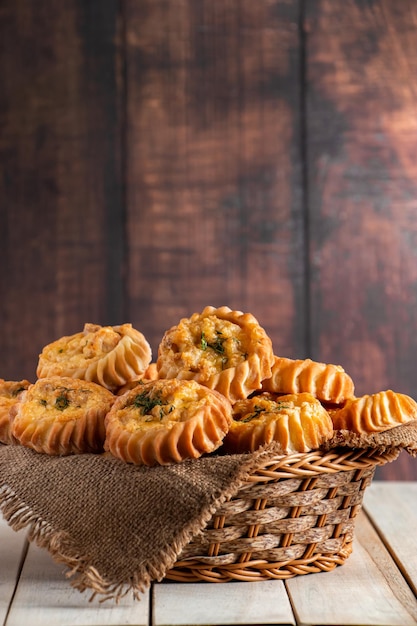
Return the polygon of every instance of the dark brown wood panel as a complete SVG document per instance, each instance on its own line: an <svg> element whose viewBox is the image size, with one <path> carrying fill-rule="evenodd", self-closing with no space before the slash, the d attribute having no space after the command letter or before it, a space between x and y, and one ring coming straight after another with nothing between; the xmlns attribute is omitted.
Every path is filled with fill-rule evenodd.
<svg viewBox="0 0 417 626"><path fill-rule="evenodd" d="M183 317L212 304L252 312L271 335L277 353L293 355L303 353L305 341L304 272L304 232L300 144L300 74L299 3L295 1L262 0L230 0L226 2L182 0L174 3L161 0L127 1L126 23L127 29L127 239L129 252L128 285L130 319L145 332L155 352L164 331Z"/></svg>
<svg viewBox="0 0 417 626"><path fill-rule="evenodd" d="M27 378L34 381L38 354L43 345L62 335L80 331L85 321L109 323L123 317L122 259L123 253L123 215L120 167L120 88L117 84L119 20L117 2L74 2L66 4L49 1L30 3L20 0L4 0L0 13L0 70L2 86L0 92L0 158L2 163L0 229L1 270L0 275L1 310L0 355L0 377L11 379Z"/></svg>
<svg viewBox="0 0 417 626"><path fill-rule="evenodd" d="M330 0L314 0L306 3L306 65L308 180L310 251L311 341L313 358L342 364L355 380L357 396L390 388L417 398L417 335L415 331L417 323L417 120L416 103L417 81L417 5L411 1L397 2L393 0L334 2ZM416 477L415 467L404 454L393 466L387 466L381 473L391 478L406 479Z"/></svg>

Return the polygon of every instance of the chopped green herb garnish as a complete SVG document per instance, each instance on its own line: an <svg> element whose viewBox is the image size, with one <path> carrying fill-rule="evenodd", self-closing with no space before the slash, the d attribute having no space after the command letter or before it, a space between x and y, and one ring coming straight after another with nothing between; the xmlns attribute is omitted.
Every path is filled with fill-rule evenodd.
<svg viewBox="0 0 417 626"><path fill-rule="evenodd" d="M255 405L253 412L247 415L239 421L248 422L258 417L262 412L266 412L270 413L274 412L278 412L283 409L287 409L291 408L291 406L282 402L278 402L274 407L268 408Z"/></svg>
<svg viewBox="0 0 417 626"><path fill-rule="evenodd" d="M162 406L163 404L160 394L156 394L154 397L150 397L149 393L145 392L136 395L133 400L132 405L141 410L142 415L150 413L152 409L156 406Z"/></svg>
<svg viewBox="0 0 417 626"><path fill-rule="evenodd" d="M174 411L174 405L170 405L168 409L164 408L161 408L160 410L160 414L159 416L160 420L163 419L164 416Z"/></svg>
<svg viewBox="0 0 417 626"><path fill-rule="evenodd" d="M244 422L248 422L256 418L265 410L264 408L259 406L255 406L254 408L254 412L245 416L241 421Z"/></svg>
<svg viewBox="0 0 417 626"><path fill-rule="evenodd" d="M64 410L69 406L70 402L67 396L65 395L61 395L56 398L55 405L55 407L59 410L63 411Z"/></svg>
<svg viewBox="0 0 417 626"><path fill-rule="evenodd" d="M224 354L224 350L223 343L225 339L220 336L222 333L218 331L217 330L217 335L216 340L212 343L207 343L208 347L212 348L212 349L220 354Z"/></svg>
<svg viewBox="0 0 417 626"><path fill-rule="evenodd" d="M205 336L203 331L201 337L201 350L205 350L209 348L220 354L224 354L224 350L223 343L225 340L225 338L220 336L223 334L219 331L216 331L217 337L213 342L208 342Z"/></svg>

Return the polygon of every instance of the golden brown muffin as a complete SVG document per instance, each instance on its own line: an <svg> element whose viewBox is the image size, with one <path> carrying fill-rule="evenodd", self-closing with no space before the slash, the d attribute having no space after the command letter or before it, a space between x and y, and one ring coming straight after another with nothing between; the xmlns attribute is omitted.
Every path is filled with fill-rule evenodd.
<svg viewBox="0 0 417 626"><path fill-rule="evenodd" d="M189 458L199 458L202 454L212 452L220 446L232 420L231 404L222 395L205 387L194 381L169 379L148 382L137 387L118 397L105 421L106 431L105 449L119 459L139 465L162 465L179 462Z"/></svg>
<svg viewBox="0 0 417 626"><path fill-rule="evenodd" d="M63 455L93 452L102 452L105 436L104 418L109 411L115 399L112 393L102 386L92 382L73 378L57 376L39 379L25 391L21 395L19 402L14 405L10 411L11 433L21 444L38 452L54 455Z"/></svg>
<svg viewBox="0 0 417 626"><path fill-rule="evenodd" d="M153 380L157 380L158 376L156 367L156 363L151 363L145 371L142 377L134 380L130 381L121 387L115 392L118 396L123 394L137 386Z"/></svg>
<svg viewBox="0 0 417 626"><path fill-rule="evenodd" d="M194 380L207 387L218 391L232 403L249 396L252 392L261 388L262 380L270 376L274 358L271 340L252 314L232 310L226 306L218 308L208 306L200 313L195 313L189 318L183 318L177 325L166 331L159 346L157 364L159 378L174 378Z"/></svg>
<svg viewBox="0 0 417 626"><path fill-rule="evenodd" d="M404 423L417 419L417 404L415 400L407 395L398 393L391 390L387 390L353 399L347 401L344 407L331 413L331 417L335 430L348 430L358 434L362 434L376 432L382 432Z"/></svg>
<svg viewBox="0 0 417 626"><path fill-rule="evenodd" d="M341 366L312 361L311 359L298 360L275 356L271 377L262 382L262 390L274 393L294 393L309 392L321 401L336 404L341 404L346 400L354 397L354 382Z"/></svg>
<svg viewBox="0 0 417 626"><path fill-rule="evenodd" d="M263 393L248 399L237 402L233 407L233 422L225 438L224 446L226 451L232 453L252 452L265 445L278 441L284 453L307 452L317 448L333 435L333 424L327 412L318 400L308 393L291 394L277 397L275 394Z"/></svg>
<svg viewBox="0 0 417 626"><path fill-rule="evenodd" d="M141 377L151 362L151 348L144 336L130 324L125 324L118 326L103 326L87 323L82 332L69 336L65 336L44 347L39 357L37 372L39 378L54 376L68 376L98 383L112 391L132 380Z"/></svg>
<svg viewBox="0 0 417 626"><path fill-rule="evenodd" d="M10 418L9 413L12 406L18 402L22 392L27 389L30 384L29 380L11 381L7 381L3 379L0 379L0 443L7 444L11 444L16 442L10 432Z"/></svg>

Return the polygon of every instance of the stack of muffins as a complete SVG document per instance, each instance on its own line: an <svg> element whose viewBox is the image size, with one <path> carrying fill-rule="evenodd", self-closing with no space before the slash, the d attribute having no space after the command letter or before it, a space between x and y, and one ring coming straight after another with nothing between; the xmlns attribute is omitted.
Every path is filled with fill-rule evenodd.
<svg viewBox="0 0 417 626"><path fill-rule="evenodd" d="M275 441L282 454L303 453L320 448L338 431L346 430L360 434L384 431L417 418L417 403L409 396L389 390L356 398L352 378L339 366L303 359L295 360L275 355L270 337L252 314L221 307L208 306L201 312L182 319L164 334L160 343L156 362L152 362L151 348L144 335L130 324L103 326L87 323L82 332L60 338L44 348L39 357L36 382L0 380L0 442L9 445L22 445L48 455L64 455L85 453L105 453L137 465L165 465L216 452L226 454L252 452Z"/></svg>

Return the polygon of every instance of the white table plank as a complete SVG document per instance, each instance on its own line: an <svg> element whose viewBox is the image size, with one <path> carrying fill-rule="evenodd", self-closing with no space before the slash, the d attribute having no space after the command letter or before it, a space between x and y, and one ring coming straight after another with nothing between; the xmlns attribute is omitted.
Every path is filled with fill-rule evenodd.
<svg viewBox="0 0 417 626"><path fill-rule="evenodd" d="M225 625L276 624L295 624L293 614L283 581L272 581L213 583L162 583L154 585L153 590L154 597L153 604L153 626Z"/></svg>
<svg viewBox="0 0 417 626"><path fill-rule="evenodd" d="M20 532L15 532L9 527L4 519L0 517L0 624L4 623L15 589L21 565L22 559L26 550L27 544L24 533Z"/></svg>
<svg viewBox="0 0 417 626"><path fill-rule="evenodd" d="M417 483L405 482L398 482L374 481L365 493L364 502L364 507L383 540L389 549L401 570L407 579L414 592L417 594Z"/></svg>
<svg viewBox="0 0 417 626"><path fill-rule="evenodd" d="M97 598L90 602L90 593L82 593L71 587L69 582L64 573L65 567L55 563L46 550L41 549L34 545L30 545L23 568L19 584L8 617L7 626L21 626L25 624L32 626L101 626L127 624L125 625L147 626L149 619L149 592L142 595L140 601L133 599L131 595L121 599L119 605L112 601L99 602Z"/></svg>
<svg viewBox="0 0 417 626"><path fill-rule="evenodd" d="M356 520L354 551L345 564L330 572L297 577L287 581L287 588L292 601L299 625L322 625L342 624L346 626L358 625L387 626L415 626L417 622L417 603L415 598L363 511Z"/></svg>

